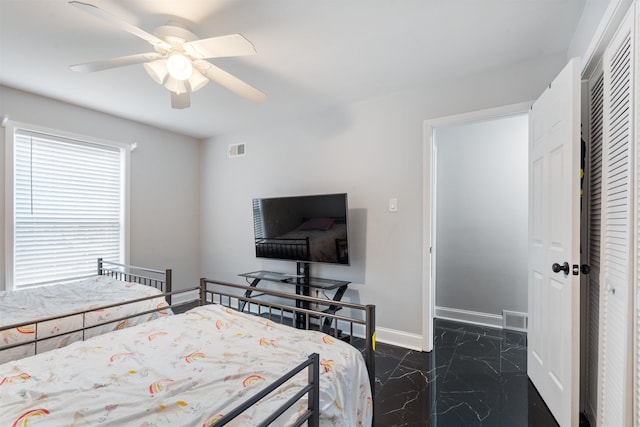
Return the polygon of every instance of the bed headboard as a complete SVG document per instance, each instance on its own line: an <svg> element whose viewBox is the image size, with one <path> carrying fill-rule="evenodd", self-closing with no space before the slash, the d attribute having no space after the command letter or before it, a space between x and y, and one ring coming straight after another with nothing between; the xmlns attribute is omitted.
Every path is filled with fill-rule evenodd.
<svg viewBox="0 0 640 427"><path fill-rule="evenodd" d="M372 393L375 393L375 375L376 309L375 305L332 300L288 293L266 288L260 288L257 295L252 296L248 291L253 292L257 288L246 285L235 284L201 277L200 282L200 305L213 303L218 304L240 311L248 307L248 311L284 323L284 318L288 316L293 319L300 315L304 316L303 324L296 326L305 329L320 329L312 324L322 325L322 331L352 345L361 350L367 367ZM321 311L296 307L268 298L260 299L255 297L264 295L286 301L296 300L327 307L331 305L344 309L346 313L342 314L325 310ZM356 337L356 330L359 336L364 333L364 337Z"/></svg>
<svg viewBox="0 0 640 427"><path fill-rule="evenodd" d="M97 263L97 274L109 276L124 281L137 283L153 287L160 290L161 292L168 293L172 292L172 269L166 269L164 271L124 264L108 261L98 258ZM167 303L171 305L171 295L167 295Z"/></svg>

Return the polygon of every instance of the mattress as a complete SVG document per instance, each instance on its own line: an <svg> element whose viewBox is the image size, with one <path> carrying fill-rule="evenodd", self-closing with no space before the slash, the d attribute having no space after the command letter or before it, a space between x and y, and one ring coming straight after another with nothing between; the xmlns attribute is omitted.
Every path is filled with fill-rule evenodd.
<svg viewBox="0 0 640 427"><path fill-rule="evenodd" d="M210 426L223 415L314 353L320 354L320 417L322 426L370 426L373 412L370 386L364 361L359 351L348 344L320 332L305 331L274 323L269 320L216 305L208 305L193 309L183 314L161 318L144 324L95 337L85 342L77 342L60 349L0 365L0 425L38 425L145 426ZM306 370L296 376L287 384L252 407L229 425L246 427L256 425L308 382ZM306 410L306 400L302 400L276 421L275 426L289 425L297 413Z"/></svg>
<svg viewBox="0 0 640 427"><path fill-rule="evenodd" d="M96 310L86 314L84 321L87 326L166 306L165 297L160 297L106 309L97 308L148 296L159 295L160 291L152 287L118 280L108 276L99 275L75 281L14 291L0 291L0 329L10 325L21 324L42 319L94 309ZM0 331L0 346L22 342L80 328L83 326L83 315L75 315L60 319ZM93 328L86 331L86 338L151 320L171 313L171 309L165 308L157 312ZM78 332L39 342L37 352L45 351L63 346L82 339L82 333ZM34 354L36 350L34 343L0 351L0 363Z"/></svg>

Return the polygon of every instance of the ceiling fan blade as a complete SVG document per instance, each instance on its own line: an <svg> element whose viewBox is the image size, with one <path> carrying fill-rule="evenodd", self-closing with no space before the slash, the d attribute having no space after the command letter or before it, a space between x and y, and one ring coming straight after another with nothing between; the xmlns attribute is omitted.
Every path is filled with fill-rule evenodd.
<svg viewBox="0 0 640 427"><path fill-rule="evenodd" d="M68 3L90 14L107 21L123 30L128 32L148 42L152 45L166 51L170 49L170 45L157 37L131 24L126 22L119 18L93 5L77 1L71 1Z"/></svg>
<svg viewBox="0 0 640 427"><path fill-rule="evenodd" d="M72 65L70 67L73 71L80 72L93 72L124 66L147 62L162 58L165 55L155 52L151 52L149 53L137 54L92 62Z"/></svg>
<svg viewBox="0 0 640 427"><path fill-rule="evenodd" d="M266 99L266 95L262 92L234 76L205 60L196 60L194 63L197 69L208 78L223 86L233 92L256 104L264 102Z"/></svg>
<svg viewBox="0 0 640 427"><path fill-rule="evenodd" d="M229 35L196 40L184 43L183 47L186 52L193 57L202 59L209 58L227 57L251 55L256 54L256 50L254 46L250 41L240 34Z"/></svg>
<svg viewBox="0 0 640 427"><path fill-rule="evenodd" d="M188 91L179 94L175 92L171 91L171 107L174 109L184 109L190 107L190 92Z"/></svg>

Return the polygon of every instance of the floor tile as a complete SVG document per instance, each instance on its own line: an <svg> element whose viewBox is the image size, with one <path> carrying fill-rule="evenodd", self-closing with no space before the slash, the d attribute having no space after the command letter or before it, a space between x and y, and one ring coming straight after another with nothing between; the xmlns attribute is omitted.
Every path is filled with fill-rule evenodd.
<svg viewBox="0 0 640 427"><path fill-rule="evenodd" d="M434 331L434 350L429 353L420 352L384 345L378 350L376 373L378 380L375 397L375 427L416 426L451 427L557 427L556 422L526 375L527 343L526 333L478 326L447 320L436 319Z"/></svg>

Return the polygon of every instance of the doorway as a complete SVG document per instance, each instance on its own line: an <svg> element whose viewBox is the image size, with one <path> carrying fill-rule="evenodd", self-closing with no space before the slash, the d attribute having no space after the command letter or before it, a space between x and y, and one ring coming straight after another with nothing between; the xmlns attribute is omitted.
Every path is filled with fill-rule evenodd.
<svg viewBox="0 0 640 427"><path fill-rule="evenodd" d="M433 343L433 314L438 317L500 327L504 326L505 314L517 315L515 328L526 329L527 293L527 193L528 111L532 104L524 103L437 119L425 122L425 231L425 244L424 299L425 309L423 350L431 351Z"/></svg>

